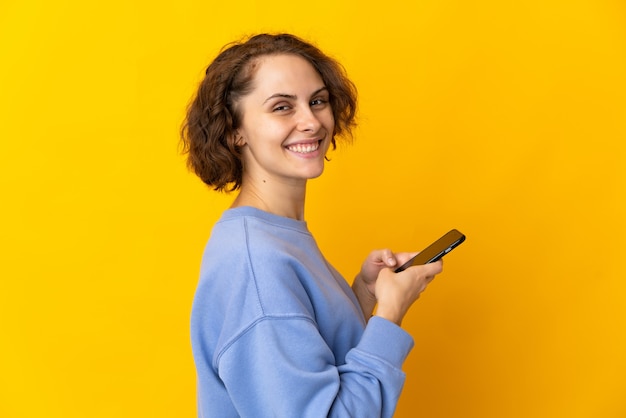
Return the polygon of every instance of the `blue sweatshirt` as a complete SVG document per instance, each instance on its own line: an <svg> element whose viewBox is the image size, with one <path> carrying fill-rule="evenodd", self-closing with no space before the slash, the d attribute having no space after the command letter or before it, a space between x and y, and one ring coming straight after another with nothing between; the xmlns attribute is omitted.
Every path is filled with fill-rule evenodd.
<svg viewBox="0 0 626 418"><path fill-rule="evenodd" d="M406 376L400 368L413 345L413 339L398 326L382 318L374 316L366 322L357 300L349 285L325 259L304 222L271 214L251 207L226 210L214 227L205 251L191 315L191 334L194 359L197 371L198 411L200 417L280 417L392 417Z"/></svg>

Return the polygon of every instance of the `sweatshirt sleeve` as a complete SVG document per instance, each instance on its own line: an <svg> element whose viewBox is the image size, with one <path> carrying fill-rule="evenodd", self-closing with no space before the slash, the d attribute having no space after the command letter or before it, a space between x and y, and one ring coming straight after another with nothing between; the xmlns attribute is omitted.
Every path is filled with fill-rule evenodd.
<svg viewBox="0 0 626 418"><path fill-rule="evenodd" d="M358 345L348 352L345 364L336 367L334 356L320 335L314 322L306 316L262 317L226 347L216 360L219 374L238 412L241 417L301 417L305 418L334 417L392 417L405 379L401 366L413 345L413 339L398 326L382 318L376 317L371 318Z"/></svg>

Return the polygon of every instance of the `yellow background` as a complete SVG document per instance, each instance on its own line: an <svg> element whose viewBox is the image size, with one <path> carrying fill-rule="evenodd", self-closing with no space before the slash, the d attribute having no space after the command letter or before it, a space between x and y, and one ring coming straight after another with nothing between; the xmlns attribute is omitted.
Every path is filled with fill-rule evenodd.
<svg viewBox="0 0 626 418"><path fill-rule="evenodd" d="M259 31L291 31L308 39L341 61L360 89L360 126L354 144L335 151L323 177L310 183L306 219L329 260L350 280L370 249L387 246L399 250L418 250L453 226L468 235L467 241L446 259L444 273L428 289L404 323L417 342L405 368L408 375L397 417L562 417L617 418L626 416L626 271L624 260L626 225L626 6L622 0L581 0L369 2L341 1L296 2L132 1L3 1L0 5L0 417L193 417L195 413L195 373L190 351L188 320L202 249L213 223L232 198L212 193L187 171L178 150L178 130L186 105L207 64L225 42Z"/></svg>

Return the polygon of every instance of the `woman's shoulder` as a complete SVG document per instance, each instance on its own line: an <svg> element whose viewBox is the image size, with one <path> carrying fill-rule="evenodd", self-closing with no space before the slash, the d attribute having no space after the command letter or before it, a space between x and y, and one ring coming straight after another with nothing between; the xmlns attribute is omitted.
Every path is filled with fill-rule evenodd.
<svg viewBox="0 0 626 418"><path fill-rule="evenodd" d="M258 296L260 304L267 313L278 311L282 313L293 311L311 310L307 289L311 286L311 269L324 268L324 261L304 222L276 216L251 208L237 208L225 212L214 228L204 253L202 268L203 279L212 282L209 287L219 287L227 294L245 289L249 292L254 288L253 294Z"/></svg>
<svg viewBox="0 0 626 418"><path fill-rule="evenodd" d="M266 231L272 231L281 230L285 233L290 233L310 235L306 222L273 214L250 206L243 206L225 210L214 228L232 227L234 225L245 225L253 227L259 232Z"/></svg>
<svg viewBox="0 0 626 418"><path fill-rule="evenodd" d="M303 249L309 251L311 246L316 247L315 242L307 227L305 222L279 216L250 207L239 207L225 211L220 219L213 228L208 245L212 251L222 251L227 250L235 254L246 254L250 256L267 257L271 254L273 258L283 255L288 255Z"/></svg>

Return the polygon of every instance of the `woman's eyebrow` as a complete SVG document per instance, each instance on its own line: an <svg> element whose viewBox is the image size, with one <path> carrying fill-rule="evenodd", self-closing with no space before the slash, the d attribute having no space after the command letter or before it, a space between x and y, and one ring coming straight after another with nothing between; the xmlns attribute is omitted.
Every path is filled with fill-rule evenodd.
<svg viewBox="0 0 626 418"><path fill-rule="evenodd" d="M277 93L268 97L263 103L265 103L272 99L277 98L282 98L287 99L294 100L298 99L296 95L294 95L283 93ZM318 89L311 94L311 96L314 96L325 90L327 91L329 89L325 86L322 86L322 87Z"/></svg>
<svg viewBox="0 0 626 418"><path fill-rule="evenodd" d="M322 92L323 91L328 91L328 88L326 86L322 86L322 87L312 93L311 96L314 96Z"/></svg>
<svg viewBox="0 0 626 418"><path fill-rule="evenodd" d="M265 103L272 99L277 98L283 98L293 100L297 99L297 96L283 93L277 93L268 97L263 103Z"/></svg>

